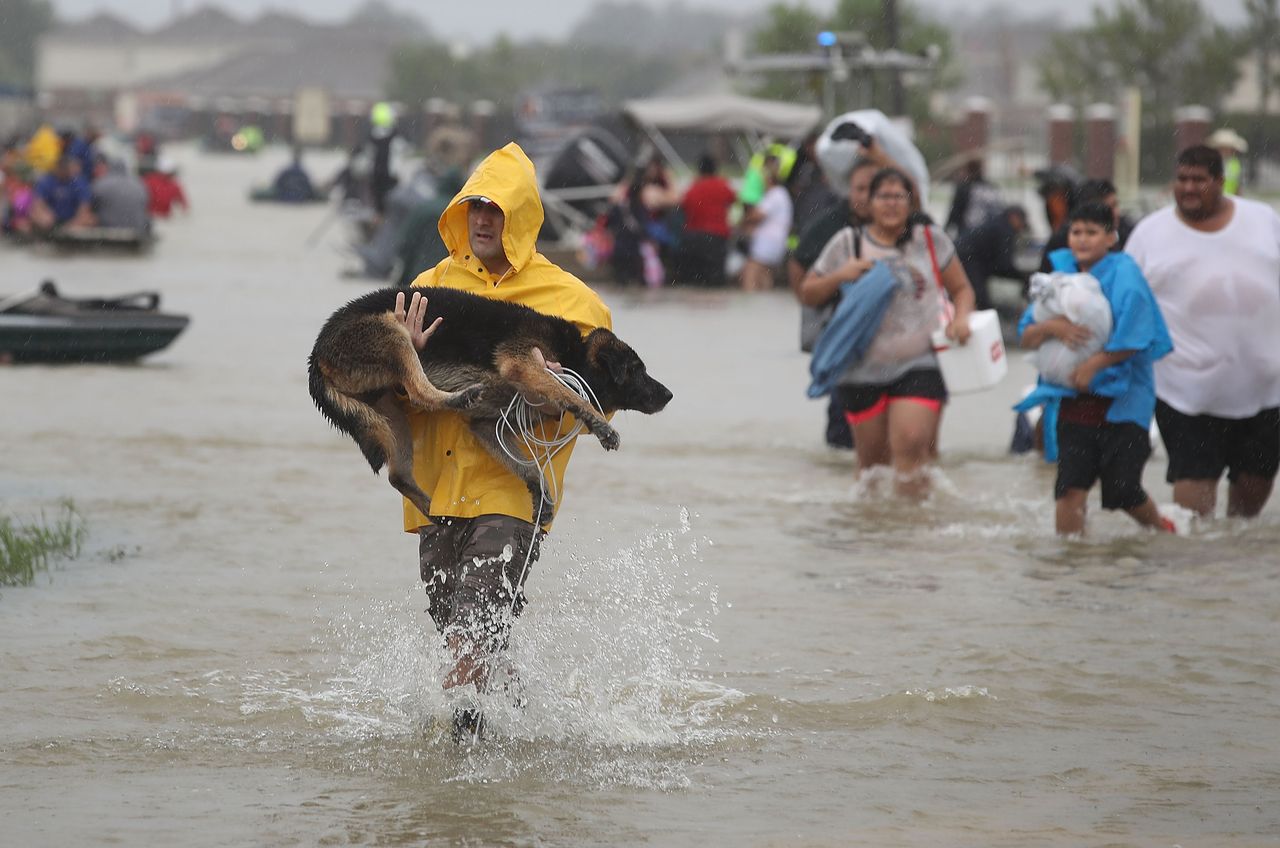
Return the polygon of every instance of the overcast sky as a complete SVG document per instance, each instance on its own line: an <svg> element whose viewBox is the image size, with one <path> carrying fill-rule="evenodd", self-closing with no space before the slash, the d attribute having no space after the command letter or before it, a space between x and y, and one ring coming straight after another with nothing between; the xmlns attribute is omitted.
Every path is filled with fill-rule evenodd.
<svg viewBox="0 0 1280 848"><path fill-rule="evenodd" d="M486 0L475 5L448 0L387 0L391 6L416 12L440 36L465 37L472 43L486 43L502 30L517 41L527 37L561 38L595 4L595 0L555 0L546 3L535 0ZM147 27L161 25L179 11L190 11L202 5L217 5L239 16L251 17L267 9L293 12L316 20L341 19L361 4L361 0L54 0L53 5L64 18L81 18L105 9ZM1055 14L1074 24L1086 20L1089 3L1058 0L1004 0L1003 5L1026 15ZM687 7L745 12L766 8L772 0L682 0ZM916 0L920 5L947 13L971 12L991 4L980 0ZM1238 20L1243 0L1205 0L1221 20ZM809 0L810 8L830 11L836 0ZM1098 5L1111 8L1117 0L1098 0ZM668 0L650 0L653 6L665 7Z"/></svg>

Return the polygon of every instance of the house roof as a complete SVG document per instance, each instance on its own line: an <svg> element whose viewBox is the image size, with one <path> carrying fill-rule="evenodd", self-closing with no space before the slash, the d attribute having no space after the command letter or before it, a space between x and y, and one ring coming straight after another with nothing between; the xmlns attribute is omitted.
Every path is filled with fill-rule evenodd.
<svg viewBox="0 0 1280 848"><path fill-rule="evenodd" d="M108 12L100 12L87 18L57 26L48 33L49 37L66 41L108 43L134 39L144 36L143 32L128 22Z"/></svg>
<svg viewBox="0 0 1280 848"><path fill-rule="evenodd" d="M253 30L244 23L218 7L202 6L196 10L149 34L149 38L157 40L180 41L211 41L242 37Z"/></svg>
<svg viewBox="0 0 1280 848"><path fill-rule="evenodd" d="M313 38L301 43L269 45L248 48L215 65L148 81L146 89L180 91L196 96L211 97L292 97L298 89L305 87L322 87L339 97L374 98L383 96L390 48L384 41L370 39L323 39Z"/></svg>

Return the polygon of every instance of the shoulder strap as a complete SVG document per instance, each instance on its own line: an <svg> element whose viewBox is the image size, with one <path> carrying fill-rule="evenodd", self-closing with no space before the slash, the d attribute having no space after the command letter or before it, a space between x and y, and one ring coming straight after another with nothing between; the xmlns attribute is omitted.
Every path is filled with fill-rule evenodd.
<svg viewBox="0 0 1280 848"><path fill-rule="evenodd" d="M861 259L862 241L862 232L861 227L854 226L853 231L854 259Z"/></svg>
<svg viewBox="0 0 1280 848"><path fill-rule="evenodd" d="M940 321L944 327L955 314L955 310L942 281L931 231L932 227L928 224L924 224L924 234L932 267L938 287L941 305Z"/></svg>

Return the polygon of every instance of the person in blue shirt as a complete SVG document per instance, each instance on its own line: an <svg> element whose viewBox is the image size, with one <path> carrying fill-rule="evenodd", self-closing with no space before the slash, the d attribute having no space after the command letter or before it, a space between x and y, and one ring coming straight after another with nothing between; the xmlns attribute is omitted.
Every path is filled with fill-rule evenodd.
<svg viewBox="0 0 1280 848"><path fill-rule="evenodd" d="M40 178L34 188L35 197L31 212L31 219L35 228L46 232L56 227L76 228L93 226L95 222L91 207L92 190L88 181L80 175L79 161L71 154L63 154L52 171Z"/></svg>
<svg viewBox="0 0 1280 848"><path fill-rule="evenodd" d="M64 152L75 157L80 165L80 174L88 182L92 182L95 178L95 167L98 154L96 144L101 135L96 126L89 124L82 134L70 136L65 143Z"/></svg>
<svg viewBox="0 0 1280 848"><path fill-rule="evenodd" d="M1062 398L1057 418L1058 472L1054 490L1057 532L1063 536L1084 533L1088 492L1100 478L1103 509L1123 509L1140 524L1165 532L1175 532L1172 522L1163 517L1142 486L1142 471L1151 453L1149 430L1155 407L1154 362L1172 351L1171 339L1150 287L1136 263L1126 254L1109 252L1116 237L1114 212L1104 204L1092 203L1073 208L1069 218L1068 247L1051 254L1054 271L1091 273L1098 281L1112 311L1113 331L1101 350L1085 359L1072 374L1070 386L1054 386L1042 381L1035 394ZM1034 350L1051 337L1076 348L1089 341L1089 331L1061 316L1035 323L1032 307L1028 307L1018 326L1022 347Z"/></svg>

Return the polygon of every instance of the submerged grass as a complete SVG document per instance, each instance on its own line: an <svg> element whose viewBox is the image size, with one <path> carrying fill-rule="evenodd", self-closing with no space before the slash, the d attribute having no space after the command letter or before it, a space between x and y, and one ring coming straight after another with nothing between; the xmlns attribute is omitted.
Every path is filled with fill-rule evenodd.
<svg viewBox="0 0 1280 848"><path fill-rule="evenodd" d="M70 500L62 501L59 513L51 520L42 512L39 520L32 523L22 523L0 514L0 586L25 586L32 583L37 572L47 569L51 561L58 558L73 558L79 554L87 532L84 520Z"/></svg>

